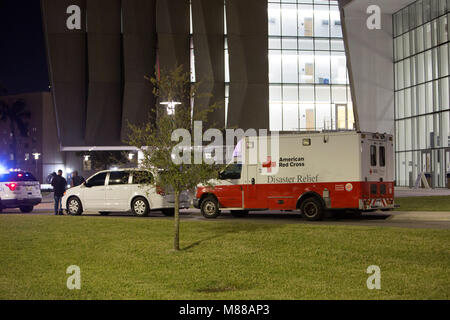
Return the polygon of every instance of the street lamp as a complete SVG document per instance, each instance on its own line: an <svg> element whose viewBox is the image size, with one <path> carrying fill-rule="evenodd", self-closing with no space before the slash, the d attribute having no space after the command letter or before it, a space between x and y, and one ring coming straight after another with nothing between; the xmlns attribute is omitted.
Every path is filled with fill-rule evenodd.
<svg viewBox="0 0 450 320"><path fill-rule="evenodd" d="M163 102L159 103L162 105L166 105L167 107L167 111L168 115L174 115L175 113L175 107L182 104L181 102L169 101L167 102Z"/></svg>
<svg viewBox="0 0 450 320"><path fill-rule="evenodd" d="M34 156L35 162L36 172L35 170L37 177L38 175L38 161L41 154L36 152L36 153L31 154Z"/></svg>

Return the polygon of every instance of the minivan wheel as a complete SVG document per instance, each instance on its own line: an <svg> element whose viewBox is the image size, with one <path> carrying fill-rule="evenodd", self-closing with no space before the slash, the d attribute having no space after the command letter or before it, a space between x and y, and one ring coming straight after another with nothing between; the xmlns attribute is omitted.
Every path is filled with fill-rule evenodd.
<svg viewBox="0 0 450 320"><path fill-rule="evenodd" d="M67 204L67 211L69 215L81 215L83 211L81 201L76 197L72 197L68 199Z"/></svg>
<svg viewBox="0 0 450 320"><path fill-rule="evenodd" d="M322 220L324 215L324 209L322 203L317 199L313 197L304 200L301 205L300 209L302 214L307 220L314 221Z"/></svg>
<svg viewBox="0 0 450 320"><path fill-rule="evenodd" d="M139 198L135 198L132 202L131 208L132 212L135 216L143 217L148 215L149 213L149 205L146 199L142 197L137 197Z"/></svg>
<svg viewBox="0 0 450 320"><path fill-rule="evenodd" d="M202 215L206 218L215 218L219 216L220 214L219 205L217 199L214 197L208 197L202 201L201 206L201 211Z"/></svg>
<svg viewBox="0 0 450 320"><path fill-rule="evenodd" d="M32 206L22 206L21 208L20 206L20 211L23 213L28 213L32 212L34 207Z"/></svg>

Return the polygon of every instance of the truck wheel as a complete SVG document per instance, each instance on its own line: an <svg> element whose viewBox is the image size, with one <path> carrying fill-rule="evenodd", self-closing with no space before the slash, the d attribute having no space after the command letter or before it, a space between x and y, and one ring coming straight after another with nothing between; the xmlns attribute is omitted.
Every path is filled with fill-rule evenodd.
<svg viewBox="0 0 450 320"><path fill-rule="evenodd" d="M132 213L136 216L143 217L148 215L150 210L150 209L149 205L146 199L142 197L138 197L133 200L131 208L132 209Z"/></svg>
<svg viewBox="0 0 450 320"><path fill-rule="evenodd" d="M301 205L300 209L302 214L307 220L314 221L322 220L324 215L324 209L322 204L317 198L313 197L304 200Z"/></svg>
<svg viewBox="0 0 450 320"><path fill-rule="evenodd" d="M232 216L238 218L244 217L248 215L249 211L247 210L232 210L230 211Z"/></svg>
<svg viewBox="0 0 450 320"><path fill-rule="evenodd" d="M81 215L83 211L81 201L76 197L71 197L67 202L67 211L69 215Z"/></svg>
<svg viewBox="0 0 450 320"><path fill-rule="evenodd" d="M175 214L175 209L173 208L171 209L163 209L162 211L163 215L170 217L174 216Z"/></svg>
<svg viewBox="0 0 450 320"><path fill-rule="evenodd" d="M32 212L34 207L32 206L22 206L21 208L20 206L20 211L23 213L28 213Z"/></svg>
<svg viewBox="0 0 450 320"><path fill-rule="evenodd" d="M201 206L201 211L202 215L206 218L215 218L219 216L220 215L219 206L217 199L214 197L208 197L202 201Z"/></svg>

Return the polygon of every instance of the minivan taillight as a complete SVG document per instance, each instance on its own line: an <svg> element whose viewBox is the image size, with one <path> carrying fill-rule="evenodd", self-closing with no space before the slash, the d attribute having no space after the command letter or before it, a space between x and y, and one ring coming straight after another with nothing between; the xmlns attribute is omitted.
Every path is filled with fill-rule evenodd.
<svg viewBox="0 0 450 320"><path fill-rule="evenodd" d="M15 191L17 187L17 184L15 183L9 183L11 184L6 184L6 185L11 191Z"/></svg>

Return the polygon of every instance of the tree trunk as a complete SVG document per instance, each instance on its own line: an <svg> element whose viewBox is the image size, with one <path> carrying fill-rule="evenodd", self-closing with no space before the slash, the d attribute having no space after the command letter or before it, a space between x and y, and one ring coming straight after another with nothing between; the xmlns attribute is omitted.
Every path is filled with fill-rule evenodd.
<svg viewBox="0 0 450 320"><path fill-rule="evenodd" d="M175 201L174 224L175 228L174 243L174 250L176 251L180 251L179 238L180 221L179 214L180 192L179 190L175 190L174 197L175 195Z"/></svg>

